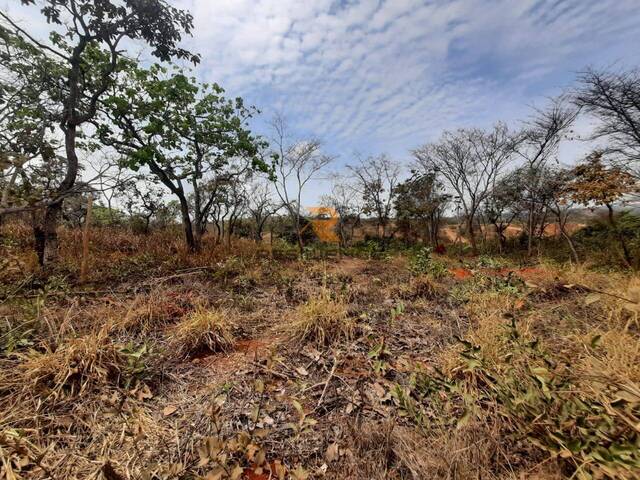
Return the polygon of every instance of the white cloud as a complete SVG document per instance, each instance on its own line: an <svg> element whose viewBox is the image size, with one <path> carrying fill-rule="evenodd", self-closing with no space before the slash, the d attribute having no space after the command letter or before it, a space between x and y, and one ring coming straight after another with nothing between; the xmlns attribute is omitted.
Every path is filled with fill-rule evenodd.
<svg viewBox="0 0 640 480"><path fill-rule="evenodd" d="M513 124L527 114L527 104L540 103L545 96L554 94L571 82L575 71L589 64L606 65L616 61L628 65L638 61L637 46L640 42L640 11L637 0L314 0L171 0L174 4L191 10L195 20L194 37L186 43L202 55L202 64L197 71L202 80L219 82L233 95L239 94L263 110L265 118L277 110L284 111L300 132L323 137L346 162L353 149L372 154L383 150L405 158L409 149L438 135L443 129L469 125L487 125L501 119ZM3 0L10 11L23 16L25 10L15 5L15 0ZM42 27L31 12L24 21ZM564 156L576 155L578 150L564 149Z"/></svg>

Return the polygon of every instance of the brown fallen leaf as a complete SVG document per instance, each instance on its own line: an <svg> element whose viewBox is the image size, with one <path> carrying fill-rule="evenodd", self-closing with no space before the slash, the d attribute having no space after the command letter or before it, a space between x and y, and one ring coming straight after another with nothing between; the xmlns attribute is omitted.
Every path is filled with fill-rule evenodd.
<svg viewBox="0 0 640 480"><path fill-rule="evenodd" d="M163 414L165 417L168 416L172 415L174 413L178 410L178 407L174 405L166 405L163 410Z"/></svg>
<svg viewBox="0 0 640 480"><path fill-rule="evenodd" d="M339 448L338 444L334 442L334 443L330 444L325 453L325 458L328 463L331 463L338 459L339 455Z"/></svg>

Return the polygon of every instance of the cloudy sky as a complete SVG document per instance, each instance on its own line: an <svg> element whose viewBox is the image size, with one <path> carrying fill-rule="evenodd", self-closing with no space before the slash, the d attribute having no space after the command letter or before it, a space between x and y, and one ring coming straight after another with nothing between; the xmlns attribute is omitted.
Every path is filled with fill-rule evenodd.
<svg viewBox="0 0 640 480"><path fill-rule="evenodd" d="M571 83L575 73L586 66L640 65L640 0L367 0L353 1L309 0L180 0L179 4L194 13L196 27L192 46L204 57L199 73L205 79L218 81L231 92L241 94L268 116L275 110L283 111L301 133L319 136L346 160L354 150L367 154L385 151L397 156L407 156L407 150L438 135L443 129L466 125L488 125L500 119L510 122L527 117L529 106L543 104L545 96L552 95Z"/></svg>
<svg viewBox="0 0 640 480"><path fill-rule="evenodd" d="M501 119L516 127L518 121L526 119L532 105L542 106L546 96L554 95L571 84L576 72L587 66L623 68L640 65L640 0L180 0L170 1L193 12L196 29L186 45L203 56L196 73L202 80L219 82L231 95L240 95L262 110L262 119L268 119L276 111L283 112L298 135L320 137L330 152L339 156L338 164L349 163L355 151L363 155L385 152L406 161L410 149L437 137L443 129L465 126L488 126ZM17 0L0 0L8 11L36 27L35 17L27 15ZM265 121L257 120L255 128L266 134ZM575 149L566 149L565 156L575 155Z"/></svg>

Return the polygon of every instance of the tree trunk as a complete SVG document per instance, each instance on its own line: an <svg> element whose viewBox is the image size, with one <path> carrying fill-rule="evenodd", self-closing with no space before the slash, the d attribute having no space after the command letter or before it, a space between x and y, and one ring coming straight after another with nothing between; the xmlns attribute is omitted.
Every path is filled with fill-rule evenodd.
<svg viewBox="0 0 640 480"><path fill-rule="evenodd" d="M580 263L580 260L576 249L573 241L570 236L566 231L563 225L561 228L561 234L565 239L566 240L571 252L572 256L574 260L577 264Z"/></svg>
<svg viewBox="0 0 640 480"><path fill-rule="evenodd" d="M16 160L16 164L11 176L8 182L4 186L0 200L0 208L5 208L9 206L9 195L16 182L23 165L26 163L26 157L21 157L20 160ZM3 223L4 215L0 214L0 227Z"/></svg>
<svg viewBox="0 0 640 480"><path fill-rule="evenodd" d="M194 235L192 223L189 214L189 209L188 204L183 194L179 198L181 209L181 215L183 227L185 235L185 239L188 247L190 251L194 252L199 250L200 246Z"/></svg>
<svg viewBox="0 0 640 480"><path fill-rule="evenodd" d="M64 131L65 139L65 147L67 159L67 170L64 178L56 190L55 195L59 197L55 202L45 207L45 211L43 220L41 224L34 227L34 234L36 251L40 265L46 269L56 262L58 257L58 242L57 229L62 210L62 205L64 197L74 186L78 171L78 160L75 149L76 139L76 126L72 125L67 127Z"/></svg>
<svg viewBox="0 0 640 480"><path fill-rule="evenodd" d="M196 246L195 250L200 250L202 243L202 238L204 229L202 228L202 224L200 220L196 219L195 219L192 225L194 241L195 246Z"/></svg>
<svg viewBox="0 0 640 480"><path fill-rule="evenodd" d="M476 243L475 232L473 222L473 216L469 215L467 218L467 231L471 245L473 255L477 255L478 253L477 242Z"/></svg>
<svg viewBox="0 0 640 480"><path fill-rule="evenodd" d="M507 227L503 228L500 224L494 222L494 225L498 239L499 243L499 252L501 255L504 251L506 247L506 237L504 233Z"/></svg>
<svg viewBox="0 0 640 480"><path fill-rule="evenodd" d="M57 261L58 255L58 243L57 228L62 208L62 203L56 203L45 208L45 212L42 221L34 226L35 247L40 267L48 269Z"/></svg>
<svg viewBox="0 0 640 480"><path fill-rule="evenodd" d="M150 222L151 216L145 216L145 222L144 233L145 235L149 235L150 231Z"/></svg>
<svg viewBox="0 0 640 480"><path fill-rule="evenodd" d="M297 239L299 254L300 258L301 256L301 259L304 253L304 244L302 236L302 232L300 226L300 217L299 213L297 214L296 215L295 224Z"/></svg>
<svg viewBox="0 0 640 480"><path fill-rule="evenodd" d="M533 242L534 220L534 209L533 204L529 207L528 217L528 221L527 244L527 255L530 256L532 255Z"/></svg>
<svg viewBox="0 0 640 480"><path fill-rule="evenodd" d="M613 208L611 204L606 204L608 211L608 216L609 222L613 230L619 241L623 251L624 260L626 264L626 266L631 267L632 259L622 231L620 231L616 222L614 216Z"/></svg>

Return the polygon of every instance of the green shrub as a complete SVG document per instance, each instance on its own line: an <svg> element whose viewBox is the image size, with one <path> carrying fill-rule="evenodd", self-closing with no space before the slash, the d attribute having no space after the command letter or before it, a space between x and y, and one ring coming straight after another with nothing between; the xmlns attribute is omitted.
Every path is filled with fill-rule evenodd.
<svg viewBox="0 0 640 480"><path fill-rule="evenodd" d="M512 434L560 459L576 478L586 479L601 478L633 478L640 468L640 389L636 384L618 382L603 373L577 371L567 362L558 362L535 341L531 342L520 337L513 322L503 337L501 357L498 361L484 356L481 348L463 340L461 355L462 367L453 375L419 373L413 377L407 386L397 388L395 396L398 407L421 425L425 426L426 412L433 411L434 402L440 402L444 391L452 405L458 405L458 423L465 421L474 412L486 411L489 404L495 408ZM587 349L597 348L595 339Z"/></svg>
<svg viewBox="0 0 640 480"><path fill-rule="evenodd" d="M429 247L423 247L415 252L410 259L409 270L415 275L427 274L435 278L442 278L448 274L448 269L446 264L431 257L432 249Z"/></svg>

